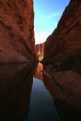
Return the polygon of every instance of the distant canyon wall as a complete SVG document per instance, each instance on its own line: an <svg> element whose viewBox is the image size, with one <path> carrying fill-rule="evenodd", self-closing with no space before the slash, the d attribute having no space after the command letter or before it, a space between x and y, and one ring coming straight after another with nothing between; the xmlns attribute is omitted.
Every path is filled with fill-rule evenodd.
<svg viewBox="0 0 81 121"><path fill-rule="evenodd" d="M44 43L39 44L35 45L35 52L37 60L42 61L42 60L44 56Z"/></svg>
<svg viewBox="0 0 81 121"><path fill-rule="evenodd" d="M26 62L32 60L33 60L34 52L34 19L33 4L33 0L0 0L0 62Z"/></svg>
<svg viewBox="0 0 81 121"><path fill-rule="evenodd" d="M50 64L61 63L67 60L69 61L74 60L72 61L77 60L81 60L81 0L70 0L70 1L69 5L66 8L59 22L57 27L53 33L48 37L46 43L45 41L45 46L44 53L45 53L44 57L44 61L46 64Z"/></svg>

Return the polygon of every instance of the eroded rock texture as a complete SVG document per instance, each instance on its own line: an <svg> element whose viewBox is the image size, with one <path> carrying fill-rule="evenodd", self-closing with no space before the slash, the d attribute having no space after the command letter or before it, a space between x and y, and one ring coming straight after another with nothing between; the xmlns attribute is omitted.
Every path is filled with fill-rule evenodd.
<svg viewBox="0 0 81 121"><path fill-rule="evenodd" d="M44 43L39 44L35 45L35 51L37 60L42 61L42 60L44 56Z"/></svg>
<svg viewBox="0 0 81 121"><path fill-rule="evenodd" d="M72 62L74 61L81 60L81 0L71 0L69 4L66 8L61 18L61 20L60 20L56 29L47 39L46 43L45 44L45 54L44 61L47 63L53 64L55 63L67 61L69 62L72 61Z"/></svg>
<svg viewBox="0 0 81 121"><path fill-rule="evenodd" d="M33 59L33 54L34 38L33 23L34 25L33 19L34 21L33 4L33 0L0 0L0 62L22 62L29 61Z"/></svg>

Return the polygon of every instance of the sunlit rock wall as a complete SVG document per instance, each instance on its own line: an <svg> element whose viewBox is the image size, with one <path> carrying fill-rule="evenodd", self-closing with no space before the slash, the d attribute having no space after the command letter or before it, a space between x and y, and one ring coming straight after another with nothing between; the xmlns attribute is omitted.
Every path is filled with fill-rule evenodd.
<svg viewBox="0 0 81 121"><path fill-rule="evenodd" d="M69 4L66 8L62 16L60 21L59 22L57 27L53 33L48 37L46 42L45 43L45 48L44 53L45 51L45 55L44 59L45 63L52 64L65 61L66 60L68 61L81 60L81 0L71 0Z"/></svg>
<svg viewBox="0 0 81 121"><path fill-rule="evenodd" d="M33 0L0 0L0 62L23 62L33 60L34 50L33 52L34 42L34 29L33 31L34 25L34 19L33 4Z"/></svg>
<svg viewBox="0 0 81 121"><path fill-rule="evenodd" d="M35 52L37 60L42 61L42 60L44 56L44 43L39 44L35 45Z"/></svg>

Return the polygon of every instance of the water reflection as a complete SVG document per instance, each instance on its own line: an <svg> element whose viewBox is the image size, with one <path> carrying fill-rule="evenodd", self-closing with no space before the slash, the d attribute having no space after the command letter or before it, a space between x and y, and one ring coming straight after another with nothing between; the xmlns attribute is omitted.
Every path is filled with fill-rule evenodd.
<svg viewBox="0 0 81 121"><path fill-rule="evenodd" d="M33 83L31 96L30 105L29 121L59 121L59 119L54 103L52 98L49 92L46 88L43 82L44 81L40 79L43 79L43 67L42 63L38 63L37 67L34 74Z"/></svg>
<svg viewBox="0 0 81 121"><path fill-rule="evenodd" d="M6 65L0 65L0 120L3 121L7 120L10 121L81 121L81 75L78 73L71 71L66 71L54 72L54 73L49 71L49 69L47 70L43 70L43 67L41 63L38 63L38 64L35 69L30 65L24 64L19 65L21 64L15 65L17 64L11 65L12 64ZM34 73L34 78L33 76Z"/></svg>
<svg viewBox="0 0 81 121"><path fill-rule="evenodd" d="M61 121L81 121L81 75L72 71L63 71L53 72L48 70L50 69L44 70L46 71L45 73L47 74L43 74L43 80L45 85L49 91L53 99L58 113L60 120Z"/></svg>
<svg viewBox="0 0 81 121"><path fill-rule="evenodd" d="M49 92L44 85L44 83L40 80L36 78L33 79L33 84L31 96L30 107L29 121L34 121L32 120L37 121L59 121L58 115L54 104L53 101L53 100Z"/></svg>
<svg viewBox="0 0 81 121"><path fill-rule="evenodd" d="M33 74L32 67L29 65L24 64L20 65L19 65L13 64L15 65L6 65L0 66L0 121L27 121L28 114L29 110L30 98L31 91L33 79Z"/></svg>

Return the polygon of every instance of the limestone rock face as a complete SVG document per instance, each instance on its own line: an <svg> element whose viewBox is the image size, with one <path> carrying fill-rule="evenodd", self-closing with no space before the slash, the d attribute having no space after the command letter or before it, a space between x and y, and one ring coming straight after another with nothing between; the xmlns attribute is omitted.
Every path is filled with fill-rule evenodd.
<svg viewBox="0 0 81 121"><path fill-rule="evenodd" d="M81 0L71 0L69 4L66 8L62 16L60 21L59 22L57 27L53 33L48 37L46 42L45 43L45 51L44 49L45 54L44 61L47 63L51 63L53 64L58 62L62 62L67 59L74 59L72 60L79 58L77 59L81 59Z"/></svg>
<svg viewBox="0 0 81 121"><path fill-rule="evenodd" d="M33 31L34 25L34 19L33 4L33 0L0 0L0 62L23 62L32 60L33 58L34 36L34 29Z"/></svg>

